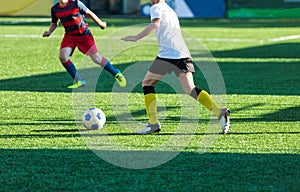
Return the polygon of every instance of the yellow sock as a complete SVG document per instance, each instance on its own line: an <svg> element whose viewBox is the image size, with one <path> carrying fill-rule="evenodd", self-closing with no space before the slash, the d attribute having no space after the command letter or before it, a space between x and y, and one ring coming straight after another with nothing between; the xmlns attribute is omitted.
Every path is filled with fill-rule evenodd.
<svg viewBox="0 0 300 192"><path fill-rule="evenodd" d="M215 103L211 97L206 91L202 90L199 95L198 94L197 101L198 101L203 105L209 110L212 111L218 118L220 115L220 108L217 103Z"/></svg>
<svg viewBox="0 0 300 192"><path fill-rule="evenodd" d="M149 123L152 124L156 124L158 122L157 107L156 95L155 93L152 93L144 95L146 109L147 115L149 119Z"/></svg>

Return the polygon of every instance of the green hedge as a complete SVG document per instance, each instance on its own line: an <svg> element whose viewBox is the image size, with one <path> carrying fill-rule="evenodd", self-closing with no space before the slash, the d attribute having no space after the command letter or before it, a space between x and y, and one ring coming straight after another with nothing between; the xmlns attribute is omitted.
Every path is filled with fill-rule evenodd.
<svg viewBox="0 0 300 192"><path fill-rule="evenodd" d="M233 9L228 11L227 14L229 18L300 18L300 8L284 9L251 9L243 8L241 9Z"/></svg>
<svg viewBox="0 0 300 192"><path fill-rule="evenodd" d="M290 8L298 8L300 7L300 3L287 3L283 1L285 0L227 0L227 6L229 10L234 9L246 8L261 9L267 9Z"/></svg>

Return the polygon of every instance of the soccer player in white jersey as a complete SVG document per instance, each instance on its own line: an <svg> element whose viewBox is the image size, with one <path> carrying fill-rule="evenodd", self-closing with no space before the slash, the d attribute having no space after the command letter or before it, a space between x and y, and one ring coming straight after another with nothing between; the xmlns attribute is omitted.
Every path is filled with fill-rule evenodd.
<svg viewBox="0 0 300 192"><path fill-rule="evenodd" d="M161 131L161 125L158 119L157 110L155 86L164 75L173 72L177 75L179 81L186 94L187 94L194 98L219 118L222 130L224 134L228 133L230 126L230 118L229 120L230 111L226 108L220 108L207 92L195 86L193 76L194 71L195 73L194 67L189 50L182 36L178 17L174 11L174 10L169 7L165 0L148 0L152 5L150 9L151 23L142 31L138 35L124 37L122 40L135 42L153 32L155 32L158 39L159 52L156 58L147 72L142 83L144 94L145 104L147 115L149 119L148 125L136 133L141 134L148 134Z"/></svg>

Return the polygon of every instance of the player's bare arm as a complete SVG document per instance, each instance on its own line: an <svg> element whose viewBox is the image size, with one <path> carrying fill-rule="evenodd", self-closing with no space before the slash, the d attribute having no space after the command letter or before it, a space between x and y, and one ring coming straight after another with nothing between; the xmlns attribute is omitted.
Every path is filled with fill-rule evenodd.
<svg viewBox="0 0 300 192"><path fill-rule="evenodd" d="M152 20L151 24L150 24L141 32L135 36L129 36L122 38L122 40L127 41L132 41L134 42L139 40L140 39L141 39L155 31L160 27L160 19L158 18Z"/></svg>
<svg viewBox="0 0 300 192"><path fill-rule="evenodd" d="M49 27L48 31L46 31L43 33L43 37L49 37L57 27L58 25L58 23L51 23Z"/></svg>
<svg viewBox="0 0 300 192"><path fill-rule="evenodd" d="M88 16L102 29L105 29L107 27L107 23L102 21L98 16L93 13L95 12L90 11L92 10L87 9L86 14Z"/></svg>

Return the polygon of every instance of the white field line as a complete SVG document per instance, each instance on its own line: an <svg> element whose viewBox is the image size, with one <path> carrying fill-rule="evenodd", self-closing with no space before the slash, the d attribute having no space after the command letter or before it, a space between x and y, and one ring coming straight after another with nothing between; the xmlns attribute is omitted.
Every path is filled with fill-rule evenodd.
<svg viewBox="0 0 300 192"><path fill-rule="evenodd" d="M300 39L300 35L293 35L289 36L286 36L275 38L270 39L267 41L272 42L284 41L291 40Z"/></svg>
<svg viewBox="0 0 300 192"><path fill-rule="evenodd" d="M250 42L256 43L254 42L260 43L271 42L275 42L286 41L291 40L300 39L300 35L292 35L290 36L286 36L264 40L260 39L253 39L235 38L199 38L197 39L201 41L212 42L233 42L237 43L242 42L247 42L252 43ZM0 34L0 37L9 38L42 38L42 34ZM62 36L60 35L51 35L51 38L62 38ZM113 38L109 37L109 39L114 40L119 40L122 38L120 37L115 37ZM192 41L195 39L193 38L187 38L184 40L188 41ZM105 37L102 38L105 39ZM155 39L154 37L153 40Z"/></svg>
<svg viewBox="0 0 300 192"><path fill-rule="evenodd" d="M8 24L20 24L27 23L42 22L51 22L51 18L43 18L29 19L31 18L20 20L15 21L11 21L11 19L7 18L9 19L2 18L1 21L1 23Z"/></svg>
<svg viewBox="0 0 300 192"><path fill-rule="evenodd" d="M298 35L284 36L275 38L267 39L268 40L256 39L249 39L231 38L200 38L199 40L211 42L257 42L261 43L270 42L275 42L286 41L291 40L300 39L300 34Z"/></svg>
<svg viewBox="0 0 300 192"><path fill-rule="evenodd" d="M202 41L213 42L238 42L236 43L241 42L258 42L263 43L264 41L265 40L253 39L249 39L233 38L201 38L198 40Z"/></svg>
<svg viewBox="0 0 300 192"><path fill-rule="evenodd" d="M264 41L265 40L255 39L249 39L233 38L196 38L196 39L201 41L212 42L258 42L263 43ZM123 37L113 36L115 37L103 37L100 39L111 40L119 40ZM195 38L187 37L189 38L185 38L185 41L194 41L195 39ZM154 37L147 37L147 40L158 40Z"/></svg>
<svg viewBox="0 0 300 192"><path fill-rule="evenodd" d="M9 38L42 38L42 34L0 34L0 37ZM57 35L53 35L50 37L55 38L62 38L62 36Z"/></svg>

